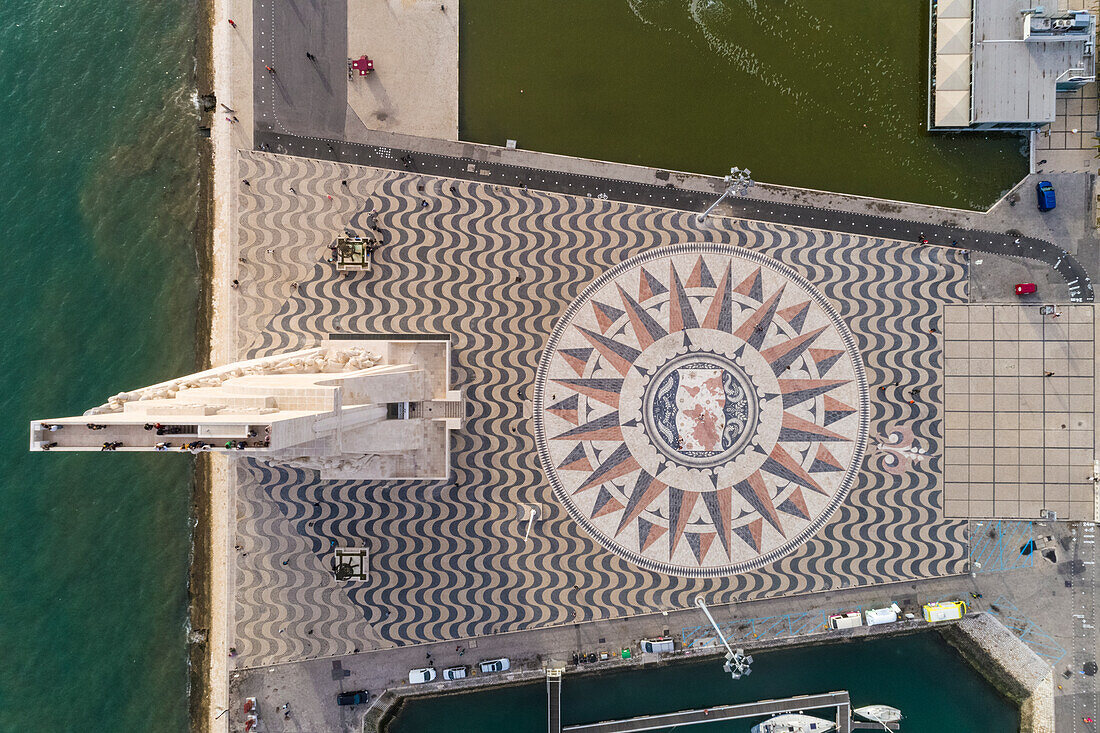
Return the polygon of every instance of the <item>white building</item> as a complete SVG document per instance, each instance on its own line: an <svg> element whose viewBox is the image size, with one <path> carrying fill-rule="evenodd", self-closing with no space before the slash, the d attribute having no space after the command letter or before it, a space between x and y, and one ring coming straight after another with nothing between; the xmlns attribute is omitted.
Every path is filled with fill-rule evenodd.
<svg viewBox="0 0 1100 733"><path fill-rule="evenodd" d="M1095 17L1084 10L1059 10L1055 5L1019 0L931 0L930 8L928 129L939 131L982 130L1034 130L1055 121L1056 92L1073 90L1095 79Z"/></svg>

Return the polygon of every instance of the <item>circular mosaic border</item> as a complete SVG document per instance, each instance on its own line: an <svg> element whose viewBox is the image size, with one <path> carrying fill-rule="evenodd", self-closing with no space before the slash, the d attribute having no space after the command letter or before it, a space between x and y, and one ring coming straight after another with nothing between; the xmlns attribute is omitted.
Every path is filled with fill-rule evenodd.
<svg viewBox="0 0 1100 733"><path fill-rule="evenodd" d="M820 531L847 496L863 462L869 430L870 401L864 367L854 338L832 305L816 287L790 267L758 252L728 245L708 243L682 243L648 251L628 259L605 272L593 281L572 301L558 320L542 352L536 374L533 400L535 441L540 463L558 499L576 522L605 548L647 570L689 577L717 577L751 571L771 563L794 550ZM858 397L858 425L853 438L853 454L837 489L826 506L795 536L778 546L747 561L722 566L692 567L661 562L639 554L607 536L584 515L570 498L558 475L551 457L544 423L545 397L551 361L563 336L580 310L596 293L628 271L655 260L694 254L707 254L746 259L796 284L823 312L839 336L852 362Z"/></svg>

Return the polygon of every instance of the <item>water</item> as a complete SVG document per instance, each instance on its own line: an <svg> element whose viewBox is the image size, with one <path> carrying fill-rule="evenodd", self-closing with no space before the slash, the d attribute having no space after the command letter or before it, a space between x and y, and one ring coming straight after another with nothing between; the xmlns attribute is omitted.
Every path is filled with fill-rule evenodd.
<svg viewBox="0 0 1100 733"><path fill-rule="evenodd" d="M976 674L934 631L902 637L754 654L753 674L734 683L721 669L721 659L697 660L653 669L585 676L564 675L562 693L562 718L565 725L815 693L849 690L854 707L872 704L888 704L903 710L902 732L950 731L954 733L1008 733L1019 729L1019 711ZM482 692L423 699L408 703L390 726L388 733L423 733L439 729L439 721L445 721L447 733L526 732L546 731L546 695L544 682ZM698 733L746 733L758 719L705 724Z"/></svg>
<svg viewBox="0 0 1100 733"><path fill-rule="evenodd" d="M196 119L191 101L195 10L191 0L107 0L45 3L40 0L4 0L0 5L0 89L6 114L0 137L0 220L5 336L0 358L2 433L0 605L0 731L102 731L183 730L187 728L187 666L186 643L190 465L188 457L28 453L28 423L33 418L78 414L110 394L193 370L199 283L192 236L197 200Z"/></svg>
<svg viewBox="0 0 1100 733"><path fill-rule="evenodd" d="M510 137L527 149L721 175L733 165L749 167L761 181L905 200L984 209L1026 173L1021 136L933 136L925 132L928 0L895 0L890 2L781 0L462 0L460 47L460 134L463 139L501 145Z"/></svg>

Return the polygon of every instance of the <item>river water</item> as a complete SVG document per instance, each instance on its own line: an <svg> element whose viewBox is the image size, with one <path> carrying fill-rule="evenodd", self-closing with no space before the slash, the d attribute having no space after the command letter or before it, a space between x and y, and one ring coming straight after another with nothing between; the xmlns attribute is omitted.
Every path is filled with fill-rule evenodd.
<svg viewBox="0 0 1100 733"><path fill-rule="evenodd" d="M0 351L0 398L2 402L0 564L0 731L181 731L187 728L187 666L186 643L190 457L28 453L29 420L80 413L106 396L193 370L199 282L192 235L197 201L196 118L192 101L194 6L191 0L97 0L93 2L4 1L0 3L0 93L6 113L0 132L0 250L3 254L4 347Z"/></svg>
<svg viewBox="0 0 1100 733"><path fill-rule="evenodd" d="M462 0L460 44L460 137L501 146L510 138L526 149L720 175L734 165L750 168L759 181L984 210L1027 172L1020 136L930 135L925 132L928 0L893 0L873 4L860 0L581 0Z"/></svg>
<svg viewBox="0 0 1100 733"><path fill-rule="evenodd" d="M1008 733L1019 729L1019 711L990 686L934 631L900 637L755 653L751 676L733 682L722 670L721 659L695 660L651 669L591 675L564 675L562 693L562 724L569 725L790 696L848 690L854 707L882 703L899 708L904 714L902 733ZM546 730L546 694L544 682L479 692L424 699L407 703L386 733L422 733L444 729L450 733L536 733ZM746 733L758 719L690 726L702 733Z"/></svg>

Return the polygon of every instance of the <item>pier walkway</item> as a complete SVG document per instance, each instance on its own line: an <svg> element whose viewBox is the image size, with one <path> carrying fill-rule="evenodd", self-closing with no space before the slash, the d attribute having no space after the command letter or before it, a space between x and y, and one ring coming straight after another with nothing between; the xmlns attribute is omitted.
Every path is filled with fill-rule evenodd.
<svg viewBox="0 0 1100 733"><path fill-rule="evenodd" d="M561 696L561 685L562 669L546 669L547 705L548 733L562 733L561 712L560 706Z"/></svg>
<svg viewBox="0 0 1100 733"><path fill-rule="evenodd" d="M837 722L837 730L843 733L849 733L852 729L850 699L847 691L829 693L714 707L698 710L690 710L658 715L641 716L628 719L571 726L564 728L565 733L621 733L653 730L718 721L757 717L764 718L781 714L825 708L836 708L833 720Z"/></svg>
<svg viewBox="0 0 1100 733"><path fill-rule="evenodd" d="M558 193L615 200L621 202L700 212L716 200L716 193L676 187L671 181L663 186L635 181L616 180L571 172L514 165L501 162L330 139L291 135L256 129L255 149L288 155L437 176ZM1072 302L1093 302L1093 287L1087 269L1071 254L1054 243L1035 237L986 231L871 214L826 209L807 205L745 197L727 198L727 210L733 216L751 220L911 242L926 240L931 244L991 254L1029 258L1049 265L1066 281Z"/></svg>

